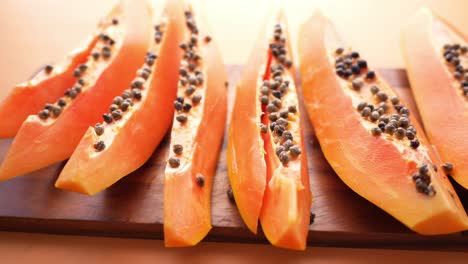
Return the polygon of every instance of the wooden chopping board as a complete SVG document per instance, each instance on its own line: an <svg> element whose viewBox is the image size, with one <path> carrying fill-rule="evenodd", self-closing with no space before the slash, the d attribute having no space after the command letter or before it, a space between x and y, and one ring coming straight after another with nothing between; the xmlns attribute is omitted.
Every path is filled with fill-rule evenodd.
<svg viewBox="0 0 468 264"><path fill-rule="evenodd" d="M0 230L82 235L163 239L163 177L169 142L167 136L145 165L121 180L108 189L94 196L87 196L55 189L54 182L66 162L61 162L21 177L0 183ZM310 179L313 196L312 212L316 215L314 224L310 226L308 241L310 245L354 247L420 249L455 250L464 251L468 250L468 236L461 233L441 236L422 236L413 232L384 212L350 190L333 171L323 156L308 117L304 114L303 127L306 140ZM235 205L230 202L226 194L229 187L226 163L226 152L227 138L225 137L219 160L212 193L212 222L213 228L205 240L246 243L267 243L263 234L253 235L246 227L240 217ZM389 83L393 85L409 105L413 117L419 118L409 86L405 71L397 69L383 69L379 71ZM242 67L237 65L227 65L229 77L229 114L234 96L235 83L240 76ZM468 208L468 191L453 182L463 204ZM0 160L3 160L11 142L10 140L0 140Z"/></svg>

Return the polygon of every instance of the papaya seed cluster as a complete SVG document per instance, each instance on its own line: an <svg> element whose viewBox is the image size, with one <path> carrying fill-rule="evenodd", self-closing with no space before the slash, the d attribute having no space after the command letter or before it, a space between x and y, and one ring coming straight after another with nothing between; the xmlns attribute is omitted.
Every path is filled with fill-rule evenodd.
<svg viewBox="0 0 468 264"><path fill-rule="evenodd" d="M37 115L42 120L46 120L49 118L57 118L61 114L65 107L79 95L83 90L87 84L85 76L90 64L95 63L88 59L88 62L80 65L73 71L73 76L78 79L75 84L64 92L64 96L59 99L54 103L49 103L45 105L44 109L39 111ZM91 53L91 58L95 61L102 59L106 60L111 57L113 48L115 41L112 37L105 33L100 33L98 37L100 43L96 45L95 49ZM45 73L50 75L53 71L53 66L47 64L44 68ZM114 26L118 25L118 18L113 18L110 22L110 26Z"/></svg>
<svg viewBox="0 0 468 264"><path fill-rule="evenodd" d="M278 158L283 165L287 165L291 159L299 156L302 151L295 140L291 131L289 131L290 126L288 116L297 114L297 105L285 105L283 99L289 91L290 81L285 78L285 70L289 69L292 65L292 61L288 57L286 46L286 38L281 25L277 23L274 28L273 37L272 41L269 46L270 51L273 58L270 68L270 78L263 81L260 91L259 99L261 104L265 109L268 115L269 127L274 140L280 144L275 148L275 152ZM260 124L260 131L267 134L267 128L265 124Z"/></svg>
<svg viewBox="0 0 468 264"><path fill-rule="evenodd" d="M468 46L463 46L459 44L445 44L442 50L445 62L448 68L452 72L453 76L459 83L462 95L468 100L468 56Z"/></svg>
<svg viewBox="0 0 468 264"><path fill-rule="evenodd" d="M153 66L158 56L154 51L150 50L146 54L143 66L137 70L135 79L131 83L129 88L124 91L121 95L115 97L112 103L109 107L109 112L103 114L103 123L97 123L94 127L95 133L99 136L103 135L105 131L105 124L111 124L122 119L124 114L130 110L134 105L136 103L142 99L143 95L143 89L145 88L145 84L151 75ZM156 44L154 48L161 42L163 35L163 30L162 32L163 25L158 24L154 26L155 32L155 36L154 40ZM94 145L95 150L100 151L104 150L106 146L104 140L98 140Z"/></svg>

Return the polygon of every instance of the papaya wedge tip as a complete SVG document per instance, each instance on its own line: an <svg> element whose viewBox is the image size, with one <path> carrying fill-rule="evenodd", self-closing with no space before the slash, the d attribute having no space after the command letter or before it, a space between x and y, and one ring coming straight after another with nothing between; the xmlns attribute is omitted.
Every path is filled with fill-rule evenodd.
<svg viewBox="0 0 468 264"><path fill-rule="evenodd" d="M141 63L150 43L151 19L150 9L146 1L138 1L122 0L116 9L113 18L118 18L118 23L103 29L95 46L84 64L80 64L72 73L77 79L74 86L65 91L65 96L53 104L48 104L38 115L31 115L24 121L13 142L0 168L0 180L5 180L42 168L70 157L89 125L94 124L100 120L102 113L106 112L115 95L121 93L134 77L134 73Z"/></svg>

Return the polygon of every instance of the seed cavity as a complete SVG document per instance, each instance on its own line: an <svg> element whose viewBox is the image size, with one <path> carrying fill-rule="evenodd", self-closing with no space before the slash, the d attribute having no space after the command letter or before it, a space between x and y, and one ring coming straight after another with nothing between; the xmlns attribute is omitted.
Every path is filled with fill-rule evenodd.
<svg viewBox="0 0 468 264"><path fill-rule="evenodd" d="M335 60L335 70L336 74L347 82L351 89L362 95L361 100L355 105L356 109L362 118L366 121L376 125L368 130L374 136L379 136L385 133L385 139L394 138L403 142L413 149L417 149L420 143L416 136L416 130L411 126L410 113L409 109L401 104L400 100L397 96L387 93L383 87L379 87L375 71L369 68L367 61L361 58L358 52L352 51L347 52L344 48L339 47L333 53ZM368 88L372 96L366 99L362 98L367 95L364 91ZM390 108L390 102L393 106L394 110Z"/></svg>
<svg viewBox="0 0 468 264"><path fill-rule="evenodd" d="M158 56L154 51L147 51L144 61L144 65L136 71L136 77L130 84L130 89L125 90L121 95L114 98L112 103L109 107L109 113L103 113L103 119L106 124L110 124L123 118L124 112L134 105L135 100L141 100L143 95L142 90L147 79L149 78L152 71L151 68ZM115 42L112 37L104 33L99 34L99 38L103 43L100 50L95 48L91 55L95 61L101 59L108 59L112 56L112 52ZM75 77L79 78L74 87L66 91L65 96L72 99L76 98L86 84L86 80L80 77L88 70L88 64L82 64L75 69L74 74ZM163 33L162 29L165 25L155 25L155 40L157 44L162 40ZM105 125L99 123L94 126L95 133L99 136L103 135ZM95 149L99 151L105 148L104 142L100 140L94 144ZM61 98L57 103L58 106L65 107L67 103L66 98ZM119 21L117 17L111 20L112 25L118 25ZM54 115L59 113L57 109L53 108Z"/></svg>
<svg viewBox="0 0 468 264"><path fill-rule="evenodd" d="M443 46L442 55L445 60L446 67L452 74L455 80L459 84L460 94L468 101L468 64L467 66L468 58L467 60L468 54L467 55L468 46L456 43L452 44L448 43Z"/></svg>
<svg viewBox="0 0 468 264"><path fill-rule="evenodd" d="M432 185L431 186L431 181L432 173L429 169L435 166L431 166L428 164L423 164L418 168L418 172L412 176L412 179L415 185L417 191L428 196L434 196L436 195L436 191Z"/></svg>
<svg viewBox="0 0 468 264"><path fill-rule="evenodd" d="M296 126L291 126L289 122L297 122L296 115L298 112L298 106L289 102L286 105L283 101L290 91L293 91L290 86L291 82L285 73L287 69L292 66L292 61L288 58L287 49L285 45L287 39L283 35L283 30L281 24L276 24L274 30L272 40L269 47L270 51L273 56L272 62L270 66L270 78L262 82L258 88L258 97L260 102L263 106L262 108L267 116L267 121L269 125L265 124L259 124L261 133L267 133L269 128L271 132L272 141L275 147L275 152L276 156L283 165L287 166L291 160L295 160L302 152L299 146L295 145L294 131L289 129L296 129Z"/></svg>
<svg viewBox="0 0 468 264"><path fill-rule="evenodd" d="M187 28L189 29L191 33L187 40L179 44L179 48L183 50L183 59L179 71L179 81L178 83L179 95L177 99L174 103L174 107L177 112L183 111L187 113L191 111L195 107L199 105L202 99L202 95L197 91L204 81L204 77L200 67L200 58L198 46L199 42L198 28L193 17L192 12L187 10L185 13L185 19ZM179 114L175 117L177 121L182 124L187 122L188 116L189 115ZM204 42L207 43L211 41L211 36L204 36ZM260 102L265 102L265 98L259 97ZM185 101L187 100L191 100L191 104Z"/></svg>
<svg viewBox="0 0 468 264"><path fill-rule="evenodd" d="M287 49L285 45L286 41L286 39L283 33L282 25L280 24L276 24L273 36L273 40L270 44L270 51L273 56L280 64L282 66L289 68L292 66L292 61L288 58Z"/></svg>
<svg viewBox="0 0 468 264"><path fill-rule="evenodd" d="M91 52L90 57L93 60L88 60L88 62L78 65L73 71L73 76L78 79L75 84L64 92L64 96L54 103L52 107L49 107L48 112L48 116L46 111L41 110L37 115L43 120L50 118L55 118L59 117L64 110L68 103L78 97L80 93L82 93L87 83L86 78L86 73L91 65L101 59L107 59L112 56L113 46L115 44L115 40L109 35L103 32L98 35L98 42L95 49ZM53 70L53 66L49 65L44 66L44 71L49 75ZM118 25L118 18L113 18L110 23L112 25Z"/></svg>

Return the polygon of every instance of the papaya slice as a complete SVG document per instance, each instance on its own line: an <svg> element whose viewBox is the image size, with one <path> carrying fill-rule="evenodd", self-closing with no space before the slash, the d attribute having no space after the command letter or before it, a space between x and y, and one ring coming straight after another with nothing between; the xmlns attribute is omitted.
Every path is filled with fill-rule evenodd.
<svg viewBox="0 0 468 264"><path fill-rule="evenodd" d="M303 98L322 150L327 160L341 179L355 192L376 205L416 232L429 235L450 233L468 229L468 218L458 197L446 176L437 164L435 156L416 120L392 88L368 64L357 52L347 48L336 32L332 23L320 13L316 13L302 25L299 41L300 71L301 70Z"/></svg>
<svg viewBox="0 0 468 264"><path fill-rule="evenodd" d="M227 79L220 53L199 10L186 3L184 11L185 23L184 41L179 46L183 53L183 58L180 64L177 98L173 102L175 113L171 134L170 151L165 170L164 185L164 233L165 247L179 247L195 245L204 238L211 228L211 193L213 181L224 132L227 107L227 88L225 84Z"/></svg>
<svg viewBox="0 0 468 264"><path fill-rule="evenodd" d="M86 63L79 65L73 72L77 80L73 87L66 90L63 97L54 103L46 104L45 108L36 115L30 115L22 125L11 146L0 168L0 180L5 180L52 164L70 157L89 125L95 124L116 95L121 93L134 77L134 73L140 65L150 44L151 18L150 9L146 1L133 2L129 0L122 0L113 16L118 22L104 29L90 56L88 56Z"/></svg>
<svg viewBox="0 0 468 264"><path fill-rule="evenodd" d="M137 77L129 84L132 88L124 91L121 95L116 97L110 107L108 117L112 117L112 122L106 124L106 120L88 129L67 163L56 182L55 187L86 194L94 194L110 186L126 175L138 168L146 162L165 134L171 123L173 115L172 103L176 97L176 92L178 77L178 67L182 53L178 49L174 49L182 38L182 9L176 1L168 1L164 12L159 16L160 22L155 25L155 42L147 54L144 65L137 72ZM151 57L157 57L154 61Z"/></svg>
<svg viewBox="0 0 468 264"><path fill-rule="evenodd" d="M228 140L228 164L229 176L235 201L244 221L251 231L256 233L258 218L266 237L274 246L298 250L305 250L310 219L311 196L304 141L300 119L301 115L298 105L298 97L295 84L295 78L286 19L281 8L271 19L260 36L244 74L237 87Z"/></svg>
<svg viewBox="0 0 468 264"><path fill-rule="evenodd" d="M427 9L421 9L410 21L403 31L402 48L406 62L409 78L414 96L429 140L436 148L443 162L442 167L449 174L459 183L468 189L468 52L468 37L464 35L458 30L443 19L433 14Z"/></svg>
<svg viewBox="0 0 468 264"><path fill-rule="evenodd" d="M66 89L72 87L76 80L73 74L75 69L80 65L84 63L94 47L99 38L99 32L105 31L105 28L112 26L112 21L119 23L112 18L117 8L114 8L105 19L101 21L98 27L97 32L86 39L62 61L53 65L46 65L29 80L15 86L0 102L0 118L2 121L0 124L0 138L9 138L14 137L28 116L41 110L45 104L56 100L62 96Z"/></svg>

